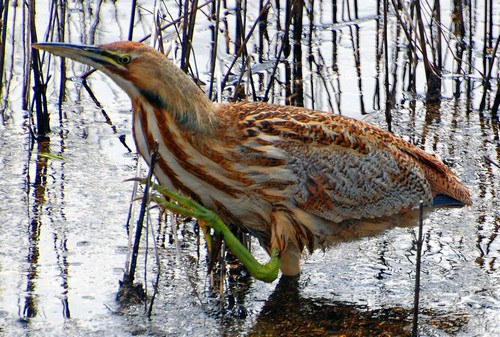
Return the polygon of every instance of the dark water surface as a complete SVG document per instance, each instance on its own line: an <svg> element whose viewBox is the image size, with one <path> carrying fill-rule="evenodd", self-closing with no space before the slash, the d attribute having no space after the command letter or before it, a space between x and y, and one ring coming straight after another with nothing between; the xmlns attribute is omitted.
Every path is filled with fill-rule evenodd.
<svg viewBox="0 0 500 337"><path fill-rule="evenodd" d="M127 145L135 150L131 134L130 103L125 94L101 74L93 74L88 82L114 124L110 126L76 77L86 69L70 61L66 101L59 111L57 71L49 84L51 123L50 142L30 144L27 113L21 105L22 61L19 23L11 17L8 35L12 37L6 53L13 56L6 61L8 92L4 82L0 134L0 336L345 336L406 336L410 335L414 290L416 229L394 229L377 237L338 245L324 252L317 252L303 261L303 271L300 279L282 279L271 284L253 280L236 268L220 287L207 273L205 249L194 229L194 222L181 224L176 234L170 225L158 225L157 214L152 210L150 222L156 236L144 235L138 277L151 295L158 268L155 255L159 257L160 283L151 318L147 317L143 304L121 307L115 299L128 256L128 233L125 226L134 184L125 180L145 173L145 165L137 172L137 156L120 143L119 136L125 136ZM393 131L445 160L471 190L474 203L471 208L434 211L427 216L424 229L420 330L421 336L500 336L500 197L500 143L498 119L476 109L481 94L480 81L473 78L469 90L463 82L459 89L470 94L453 96L456 76L444 74L443 99L438 105L425 105L420 97L425 86L419 82L416 98L405 92L397 95L397 108L393 112ZM318 14L311 47L316 58L325 65L321 70L304 68L304 105L366 119L383 128L387 127L382 107L377 106L377 83L381 80L374 56L377 36L374 3L360 7L358 20L345 20L333 29L326 13ZM105 42L127 39L130 2L119 0L120 6L106 1L97 13L94 3L71 4L68 10L68 41ZM201 79L208 83L210 29L201 11L193 45ZM137 39L149 33L151 18L144 9L136 27ZM41 33L47 25L48 9L39 4L37 25ZM276 87L270 100L284 104L284 92ZM266 62L255 63L257 75L268 76ZM259 259L266 260L265 253L254 243L254 250ZM396 70L397 86L404 86L403 72ZM337 65L332 65L332 38L335 42ZM393 35L390 51L397 51L397 40ZM12 7L9 15L21 15L19 7ZM356 67L354 47L359 53L360 67ZM394 59L394 67L403 66L404 59ZM268 48L279 38L270 34ZM231 59L231 51L221 58L221 63ZM478 9L476 25L482 25ZM96 31L92 34L92 22L97 22ZM391 17L391 33L396 30Z"/></svg>

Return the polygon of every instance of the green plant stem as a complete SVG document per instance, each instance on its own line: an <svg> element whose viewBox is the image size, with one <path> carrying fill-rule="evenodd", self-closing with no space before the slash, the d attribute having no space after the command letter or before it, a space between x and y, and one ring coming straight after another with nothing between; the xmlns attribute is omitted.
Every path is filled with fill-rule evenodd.
<svg viewBox="0 0 500 337"><path fill-rule="evenodd" d="M204 220L208 226L212 228L217 232L222 234L225 243L230 250L240 261L247 269L252 276L265 282L272 282L277 278L281 263L277 249L272 249L270 261L263 265L258 262L248 250L234 235L223 221L213 212L203 207L194 201L176 194L164 187L159 185L152 186L164 196L177 202L177 204L155 195L152 199L161 206L172 211L172 212L199 219Z"/></svg>

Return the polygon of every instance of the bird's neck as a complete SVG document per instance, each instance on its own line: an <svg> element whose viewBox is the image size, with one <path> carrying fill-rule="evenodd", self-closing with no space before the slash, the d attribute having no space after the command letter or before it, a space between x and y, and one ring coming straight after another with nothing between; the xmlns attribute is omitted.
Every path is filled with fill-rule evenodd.
<svg viewBox="0 0 500 337"><path fill-rule="evenodd" d="M214 104L206 96L203 92L189 77L171 62L163 63L157 68L158 76L154 78L141 79L141 85L135 88L141 88L130 95L146 102L155 109L169 115L169 119L177 124L178 128L189 134L198 135L208 134L212 132L216 129L216 119L214 116Z"/></svg>
<svg viewBox="0 0 500 337"><path fill-rule="evenodd" d="M213 116L213 104L203 93L200 89L195 86L191 90L195 91L187 94L181 93L177 96L168 99L163 97L152 91L141 91L141 94L145 99L154 109L159 110L166 114L168 114L181 130L188 133L199 134L204 134L213 130L215 122Z"/></svg>

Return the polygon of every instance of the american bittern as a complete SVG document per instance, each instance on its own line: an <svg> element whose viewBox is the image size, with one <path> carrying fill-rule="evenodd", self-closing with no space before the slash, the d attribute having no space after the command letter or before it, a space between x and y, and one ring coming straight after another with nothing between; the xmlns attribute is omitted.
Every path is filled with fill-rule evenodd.
<svg viewBox="0 0 500 337"><path fill-rule="evenodd" d="M131 98L133 109L133 132L139 153L148 161L155 141L159 140L159 157L156 175L162 186L181 193L184 197L168 192L168 196L179 202L166 204L172 210L204 219L218 231L223 231L229 246L255 276L269 281L276 277L280 263L283 275L294 275L300 272L299 259L305 247L310 251L338 242L376 234L390 227L414 220L420 200L426 205L453 206L471 205L471 197L468 190L440 160L398 137L364 122L333 114L296 107L250 102L215 104L179 69L162 54L144 44L132 42L117 42L98 46L84 46L67 44L41 43L33 47L87 64L102 71L117 83ZM250 254L239 246L227 232L224 223L231 223L251 233L272 256L269 268L275 270L270 274L259 274Z"/></svg>

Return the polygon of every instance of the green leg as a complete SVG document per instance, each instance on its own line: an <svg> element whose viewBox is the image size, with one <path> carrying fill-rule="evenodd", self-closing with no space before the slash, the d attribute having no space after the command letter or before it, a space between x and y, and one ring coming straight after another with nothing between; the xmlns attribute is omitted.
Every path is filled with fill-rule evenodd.
<svg viewBox="0 0 500 337"><path fill-rule="evenodd" d="M272 282L277 278L281 263L279 257L279 253L277 249L272 249L271 258L267 264L263 265L258 262L248 250L233 234L224 222L213 212L203 207L194 201L176 194L162 186L154 184L154 189L170 199L178 203L171 202L157 196L153 196L154 201L165 208L179 214L196 218L205 221L207 225L223 235L224 242L233 254L242 262L253 277L266 282Z"/></svg>

